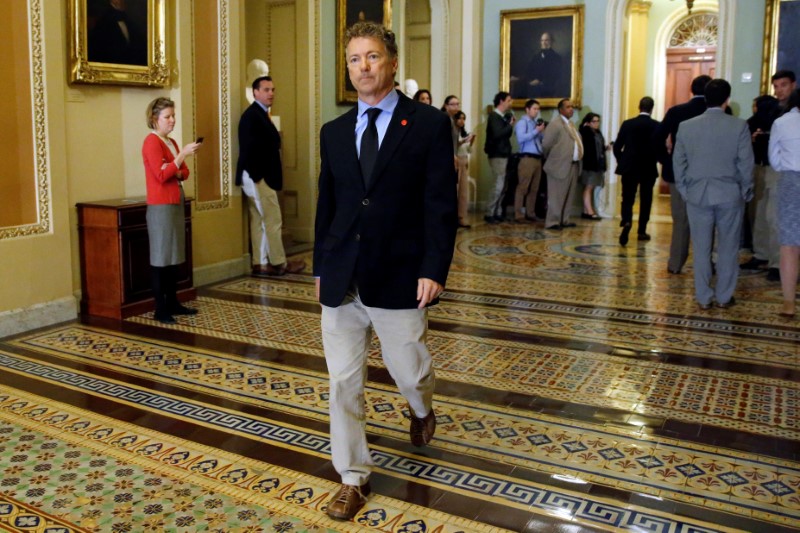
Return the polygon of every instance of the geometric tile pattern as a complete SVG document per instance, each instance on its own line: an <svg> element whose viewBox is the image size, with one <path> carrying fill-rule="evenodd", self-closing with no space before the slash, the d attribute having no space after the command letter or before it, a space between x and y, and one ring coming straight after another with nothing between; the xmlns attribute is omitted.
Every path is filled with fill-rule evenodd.
<svg viewBox="0 0 800 533"><path fill-rule="evenodd" d="M731 512L762 512L775 522L791 522L800 518L800 464L767 458L757 461L734 452L692 444L679 445L670 439L634 435L622 429L602 428L589 424L562 424L556 418L508 409L503 412L474 406L466 402L436 397L438 432L432 446L458 450L472 455L611 486L626 485L637 492L688 502L702 496L709 505ZM320 373L289 371L275 365L175 348L163 353L161 360L192 360L191 371L180 371L181 364L171 365L170 375L185 384L193 381L197 390L241 390L245 392L240 401L262 397L267 406L285 405L290 412L326 419L328 385L326 376ZM241 416L221 415L221 422L214 422L210 408L194 408L187 402L174 403L145 391L138 391L116 384L102 386L98 380L75 379L58 370L59 380L69 383L81 382L83 387L111 397L134 398L142 405L158 406L159 411L212 423L318 454L328 454L327 439L318 435L308 436L294 428L289 429L264 421L249 421ZM404 439L407 429L405 402L397 392L387 387L370 386L366 394L368 424L371 431ZM40 334L43 339L59 335L83 340L84 345L127 345L135 352L151 353L144 342L138 342L131 336L94 332L87 328L82 337L79 326ZM428 475L426 463L402 457L399 464L401 472L438 482L441 473ZM207 379L207 368L222 368L214 376L263 376L255 390L238 378ZM375 452L376 462L390 471L398 465L396 456ZM138 355L141 369L151 368L150 380L164 373ZM128 373L134 367L122 351L116 350L116 358ZM21 365L36 376L49 374L28 364ZM451 468L448 472L452 486L458 473ZM97 353L97 360L111 359L107 353ZM498 485L492 496L505 497Z"/></svg>
<svg viewBox="0 0 800 533"><path fill-rule="evenodd" d="M569 401L579 395L583 404L615 408L753 432L759 434L800 439L800 417L795 416L795 407L800 396L800 384L783 380L694 367L679 366L646 360L632 360L607 354L540 346L530 342L518 342L429 329L428 342L437 374L444 379L525 393L535 391L545 397ZM312 355L323 356L318 314L200 297L196 302L202 312L172 327L180 330ZM374 337L369 364L383 366L378 341ZM38 338L36 343L68 344L56 337L50 339ZM741 405L736 399L752 390L759 392ZM132 317L131 321L159 325L147 316Z"/></svg>
<svg viewBox="0 0 800 533"><path fill-rule="evenodd" d="M116 531L159 530L193 531L207 526L212 530L227 531L252 524L252 530L270 524L277 511L290 512L295 516L279 516L272 525L275 531L298 531L306 527L298 518L310 516L302 511L314 510L313 521L345 530L322 514L336 486L330 482L323 488L297 483L299 477L316 484L322 481L306 476L151 432L104 417L45 400L10 389L0 388L0 444L6 427L10 444L21 439L23 444L10 449L3 462L8 464L10 496L33 498L33 506L101 532L110 527ZM679 521L633 507L627 508L575 494L493 476L468 472L386 452L379 448L372 451L377 468L413 476L421 481L445 483L449 489L477 493L513 506L542 513L556 512L577 522L640 531L642 524L652 524L652 531L721 531L697 521ZM385 504L387 499L374 496L352 521L363 527L392 531L399 524L417 526L396 531L426 531L438 525L442 532L454 530L432 522L442 514L419 508ZM49 451L58 447L51 437L37 458L59 462L58 471L67 471L57 479L45 473L34 473L37 463L28 452L35 450L40 441L47 441L46 429L61 431L64 438L83 444L91 443L88 453L69 445L60 455ZM499 531L450 516L447 521L463 528L457 531ZM121 456L146 467L141 473L129 465L113 459ZM252 503L268 506L267 517L254 513ZM235 494L239 500L225 503L224 494ZM186 480L194 481L203 491L193 490ZM246 523L238 525L231 515ZM198 514L209 523L199 523ZM115 517L122 520L112 524Z"/></svg>
<svg viewBox="0 0 800 533"><path fill-rule="evenodd" d="M277 532L374 530L379 531L403 531L403 525L417 524L417 531L469 532L498 532L502 530L376 495L372 497L351 524L333 521L323 511L337 484L144 429L5 387L0 391L0 464L6 465L0 484L0 523L15 526L18 531L123 531L273 531Z"/></svg>
<svg viewBox="0 0 800 533"><path fill-rule="evenodd" d="M572 304L549 301L524 301L517 298L466 293L448 290L443 297L444 304L429 309L429 319L496 330L538 334L561 339L572 339L607 344L640 351L665 352L714 358L724 360L800 368L800 330L773 327L768 325L723 323L698 317L680 317L642 311L635 312L601 307L579 307ZM313 285L246 278L216 285L214 289L233 293L258 295L310 302L315 302Z"/></svg>
<svg viewBox="0 0 800 533"><path fill-rule="evenodd" d="M742 272L737 287L737 306L723 312L716 310L698 316L694 298L691 259L680 277L666 273L669 235L665 241L656 233L653 241L644 245L617 246L618 230L613 224L595 224L556 234L525 226L505 225L500 227L481 225L459 234L454 257L447 283L447 290L507 297L513 299L530 299L584 306L606 307L611 301L616 309L641 310L644 306L651 311L735 321L786 326L786 320L777 316L781 300L780 288L766 281L763 276Z"/></svg>

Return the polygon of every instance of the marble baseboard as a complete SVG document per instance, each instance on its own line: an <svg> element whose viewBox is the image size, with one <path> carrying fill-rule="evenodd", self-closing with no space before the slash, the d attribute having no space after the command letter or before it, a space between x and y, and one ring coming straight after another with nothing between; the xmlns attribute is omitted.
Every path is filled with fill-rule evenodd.
<svg viewBox="0 0 800 533"><path fill-rule="evenodd" d="M220 262L213 264L200 267L194 268L193 273L194 286L197 287L217 282L250 273L250 254L244 254L241 258Z"/></svg>
<svg viewBox="0 0 800 533"><path fill-rule="evenodd" d="M75 320L78 315L78 298L71 296L39 304L28 307L9 310L0 313L0 338L70 320Z"/></svg>

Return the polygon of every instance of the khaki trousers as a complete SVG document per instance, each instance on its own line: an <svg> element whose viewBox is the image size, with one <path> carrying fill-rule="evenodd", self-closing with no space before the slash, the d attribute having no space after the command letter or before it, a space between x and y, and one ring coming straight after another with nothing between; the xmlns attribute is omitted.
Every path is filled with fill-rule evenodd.
<svg viewBox="0 0 800 533"><path fill-rule="evenodd" d="M277 193L266 184L264 180L255 183L245 170L242 175L242 190L248 199L252 256L252 265L280 265L286 262L286 257L281 237L282 219Z"/></svg>
<svg viewBox="0 0 800 533"><path fill-rule="evenodd" d="M518 184L515 192L514 207L514 215L515 219L520 219L526 216L531 217L535 217L535 205L541 178L542 170L542 160L531 157L522 157L519 162L518 167ZM525 209L524 214L522 210L523 204Z"/></svg>
<svg viewBox="0 0 800 533"><path fill-rule="evenodd" d="M579 163L573 162L570 166L567 176L558 178L548 175L547 179L548 189L548 205L545 223L545 227L549 227L568 223L571 215L572 207L575 202L576 186L578 177Z"/></svg>
<svg viewBox="0 0 800 533"><path fill-rule="evenodd" d="M342 483L359 486L368 480L373 463L366 440L365 423L365 387L368 357L373 327L380 341L383 359L390 374L413 411L412 416L425 417L431 410L435 379L431 355L426 346L427 322L427 310L411 309L392 310L364 306L356 291L349 293L339 307L322 306L321 322L323 346L330 379L330 433L333 466L342 478Z"/></svg>

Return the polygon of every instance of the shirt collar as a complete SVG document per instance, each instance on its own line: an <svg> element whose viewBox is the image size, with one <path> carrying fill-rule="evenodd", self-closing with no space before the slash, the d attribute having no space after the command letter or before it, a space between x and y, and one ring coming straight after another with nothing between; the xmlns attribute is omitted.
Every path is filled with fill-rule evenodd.
<svg viewBox="0 0 800 533"><path fill-rule="evenodd" d="M359 99L357 103L358 109L358 116L361 117L369 108L378 108L391 114L394 110L399 101L399 96L397 90L392 90L377 104L372 107Z"/></svg>
<svg viewBox="0 0 800 533"><path fill-rule="evenodd" d="M269 108L263 104L259 101L258 100L254 100L254 103L258 104L267 114L269 112Z"/></svg>

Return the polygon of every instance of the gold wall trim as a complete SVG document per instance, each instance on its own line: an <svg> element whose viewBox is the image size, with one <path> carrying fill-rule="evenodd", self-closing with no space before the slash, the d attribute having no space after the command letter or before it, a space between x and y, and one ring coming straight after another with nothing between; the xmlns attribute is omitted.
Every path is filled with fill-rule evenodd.
<svg viewBox="0 0 800 533"><path fill-rule="evenodd" d="M219 33L218 37L219 49L218 61L219 69L219 109L220 113L219 136L220 163L219 164L220 198L216 200L195 202L195 210L203 211L228 208L230 204L231 176L231 168L230 143L232 134L230 126L231 109L230 98L230 47L230 6L228 0L217 0L217 9ZM193 123L197 111L195 107L196 84L194 68L192 74ZM195 64L194 29L192 24L192 63ZM195 198L199 198L197 183L202 177L195 173ZM192 2L192 11L194 7Z"/></svg>
<svg viewBox="0 0 800 533"><path fill-rule="evenodd" d="M47 113L44 66L45 62L44 53L44 39L43 0L29 0L28 5L29 20L30 60L32 78L31 94L33 113L33 124L35 171L35 176L37 192L37 207L38 219L37 223L0 228L0 240L49 233L51 229L51 201L49 163L49 148L47 132L48 117Z"/></svg>

